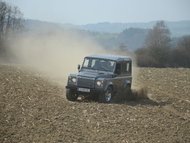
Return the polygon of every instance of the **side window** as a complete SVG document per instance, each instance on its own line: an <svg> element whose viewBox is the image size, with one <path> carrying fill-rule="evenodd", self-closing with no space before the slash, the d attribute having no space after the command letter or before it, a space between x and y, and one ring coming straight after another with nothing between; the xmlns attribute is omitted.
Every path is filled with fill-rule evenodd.
<svg viewBox="0 0 190 143"><path fill-rule="evenodd" d="M131 62L125 62L123 63L122 64L122 74L131 74Z"/></svg>
<svg viewBox="0 0 190 143"><path fill-rule="evenodd" d="M121 65L122 64L118 63L116 65L115 73L119 75L121 74Z"/></svg>
<svg viewBox="0 0 190 143"><path fill-rule="evenodd" d="M91 65L91 67L94 67L97 60L93 59Z"/></svg>
<svg viewBox="0 0 190 143"><path fill-rule="evenodd" d="M89 63L89 59L85 59L83 65L83 67L88 67Z"/></svg>

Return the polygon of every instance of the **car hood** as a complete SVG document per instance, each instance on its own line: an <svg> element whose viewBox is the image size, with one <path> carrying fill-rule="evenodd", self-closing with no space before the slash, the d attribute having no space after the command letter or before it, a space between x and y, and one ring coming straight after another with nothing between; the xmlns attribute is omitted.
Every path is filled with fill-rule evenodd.
<svg viewBox="0 0 190 143"><path fill-rule="evenodd" d="M78 77L82 77L95 78L103 78L108 77L106 78L111 77L113 76L113 73L109 72L100 71L88 70L82 70L84 71L80 71L77 75Z"/></svg>

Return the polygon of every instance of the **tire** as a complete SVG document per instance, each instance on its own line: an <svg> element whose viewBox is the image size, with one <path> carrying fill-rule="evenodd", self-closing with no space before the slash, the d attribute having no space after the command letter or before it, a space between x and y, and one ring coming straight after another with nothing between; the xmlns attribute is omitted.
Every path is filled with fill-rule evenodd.
<svg viewBox="0 0 190 143"><path fill-rule="evenodd" d="M107 91L105 91L101 94L99 96L99 102L102 103L111 103L113 100L113 88L109 86L106 90Z"/></svg>
<svg viewBox="0 0 190 143"><path fill-rule="evenodd" d="M125 92L126 98L127 100L131 100L133 97L132 90L131 89L131 85L127 85L125 88Z"/></svg>
<svg viewBox="0 0 190 143"><path fill-rule="evenodd" d="M131 85L127 85L125 88L125 89L127 96L131 96Z"/></svg>
<svg viewBox="0 0 190 143"><path fill-rule="evenodd" d="M78 97L78 96L73 90L69 89L67 89L66 92L66 98L70 101L76 101Z"/></svg>

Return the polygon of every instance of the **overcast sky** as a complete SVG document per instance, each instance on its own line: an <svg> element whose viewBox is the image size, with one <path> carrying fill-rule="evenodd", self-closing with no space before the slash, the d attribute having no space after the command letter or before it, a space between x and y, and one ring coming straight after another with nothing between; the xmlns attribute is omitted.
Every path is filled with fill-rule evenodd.
<svg viewBox="0 0 190 143"><path fill-rule="evenodd" d="M105 22L146 22L158 20L176 21L181 20L190 20L190 0L3 0L18 6L23 13L25 18L30 19L35 19L45 21L55 22L62 23L83 24Z"/></svg>

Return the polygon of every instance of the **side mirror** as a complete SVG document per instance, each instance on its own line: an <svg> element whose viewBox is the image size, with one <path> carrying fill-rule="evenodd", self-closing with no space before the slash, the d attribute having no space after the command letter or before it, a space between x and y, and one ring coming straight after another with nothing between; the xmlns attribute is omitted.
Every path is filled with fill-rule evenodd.
<svg viewBox="0 0 190 143"><path fill-rule="evenodd" d="M80 65L78 65L78 70L80 70Z"/></svg>

